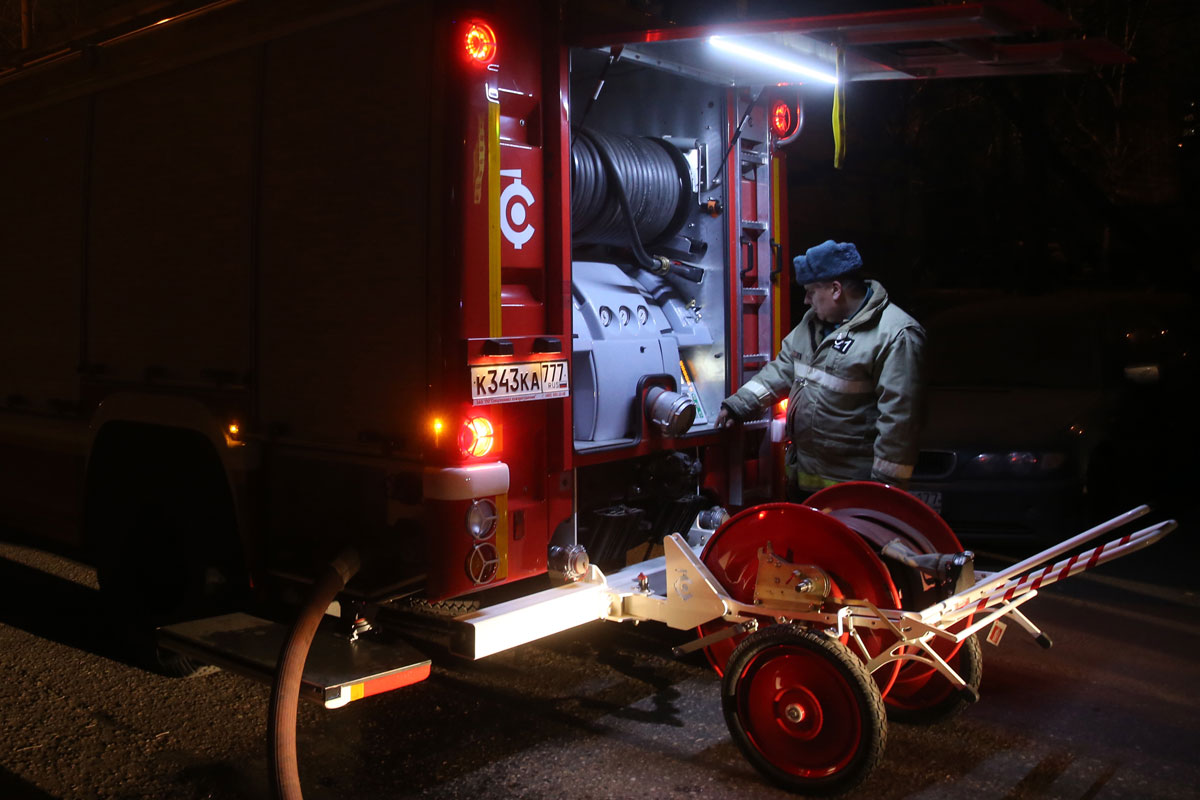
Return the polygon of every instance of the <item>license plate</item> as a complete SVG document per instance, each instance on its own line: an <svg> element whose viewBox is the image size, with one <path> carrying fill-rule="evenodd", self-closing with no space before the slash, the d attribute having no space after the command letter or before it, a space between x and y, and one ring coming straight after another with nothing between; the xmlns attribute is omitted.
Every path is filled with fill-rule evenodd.
<svg viewBox="0 0 1200 800"><path fill-rule="evenodd" d="M471 366L471 383L472 401L474 405L482 405L511 402L518 402L569 396L568 368L566 360L546 360L542 361Z"/></svg>
<svg viewBox="0 0 1200 800"><path fill-rule="evenodd" d="M933 491L912 491L909 493L923 502L939 514L942 512L942 504L943 498L941 492Z"/></svg>

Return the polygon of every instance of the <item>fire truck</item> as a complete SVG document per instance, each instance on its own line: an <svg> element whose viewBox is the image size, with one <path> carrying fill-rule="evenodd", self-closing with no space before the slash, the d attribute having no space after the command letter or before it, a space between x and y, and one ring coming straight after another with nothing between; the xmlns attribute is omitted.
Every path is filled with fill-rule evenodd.
<svg viewBox="0 0 1200 800"><path fill-rule="evenodd" d="M875 508L866 518L769 503L781 493L782 408L723 433L713 425L722 400L770 360L788 329L790 262L784 147L805 129L805 100L842 105L847 85L863 81L1070 71L1123 58L1102 40L1071 37L1069 20L1032 0L1012 0L780 19L707 19L683 26L608 4L222 0L205 5L169 3L0 70L0 243L0 522L87 553L121 634L162 670L185 675L212 663L271 680L282 674L288 621L306 595L320 599L294 689L330 708L422 680L431 664L412 637L377 639L376 631L438 632L456 653L476 659L594 619L653 619L700 632L696 645L728 679L734 737L767 776L801 792L846 789L879 760L883 704L909 715L954 706L978 684L978 648L964 616L928 618L915 633L879 609L918 609L967 589L961 544L937 517L895 488L858 486L828 499L828 510ZM737 712L748 662L773 647L814 649L863 699L840 710L863 722L853 735L821 723L800 698L780 708L798 740L834 743L800 756ZM881 514L910 549L882 566ZM918 651L931 638L952 643L904 673L897 653ZM787 597L756 583L759 573L799 581ZM763 645L753 636L763 621L789 622ZM895 647L881 645L886 627L908 631ZM339 578L317 593L331 558ZM902 578L903 562L926 579Z"/></svg>

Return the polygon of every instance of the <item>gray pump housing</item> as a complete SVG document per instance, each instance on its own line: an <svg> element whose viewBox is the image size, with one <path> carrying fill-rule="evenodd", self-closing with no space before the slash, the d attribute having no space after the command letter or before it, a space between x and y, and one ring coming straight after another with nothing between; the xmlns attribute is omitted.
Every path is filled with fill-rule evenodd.
<svg viewBox="0 0 1200 800"><path fill-rule="evenodd" d="M579 261L572 264L573 354L572 360L574 437L577 448L618 444L633 439L638 433L640 402L637 385L643 377L664 374L673 377L677 391L686 395L687 388L680 371L680 349L712 344L712 335L666 279L638 270L635 278L615 263Z"/></svg>

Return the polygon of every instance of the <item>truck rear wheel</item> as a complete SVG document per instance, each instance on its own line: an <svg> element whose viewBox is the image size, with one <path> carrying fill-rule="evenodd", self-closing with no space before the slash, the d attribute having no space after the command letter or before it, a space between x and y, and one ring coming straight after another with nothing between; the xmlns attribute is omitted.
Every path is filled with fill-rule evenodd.
<svg viewBox="0 0 1200 800"><path fill-rule="evenodd" d="M246 573L237 541L232 498L216 453L199 436L178 431L155 436L132 425L133 434L107 444L119 447L119 458L98 449L90 470L88 523L102 596L116 637L139 663L167 675L184 677L216 671L190 658L158 648L154 630L162 625L224 613L244 606L248 597Z"/></svg>

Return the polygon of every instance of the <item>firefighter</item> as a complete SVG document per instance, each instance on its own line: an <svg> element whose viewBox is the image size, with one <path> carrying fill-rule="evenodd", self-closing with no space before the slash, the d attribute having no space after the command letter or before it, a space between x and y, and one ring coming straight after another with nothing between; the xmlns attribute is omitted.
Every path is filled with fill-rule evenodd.
<svg viewBox="0 0 1200 800"><path fill-rule="evenodd" d="M904 487L911 476L916 457L919 414L922 392L921 369L925 332L919 323L893 303L881 283L862 277L863 262L854 244L826 240L793 260L797 282L804 286L807 311L797 327L783 340L780 355L723 402L716 423L720 429L758 416L761 411L787 396L786 435L789 441L786 456L787 496L799 503L813 491L842 481L867 479Z"/></svg>

